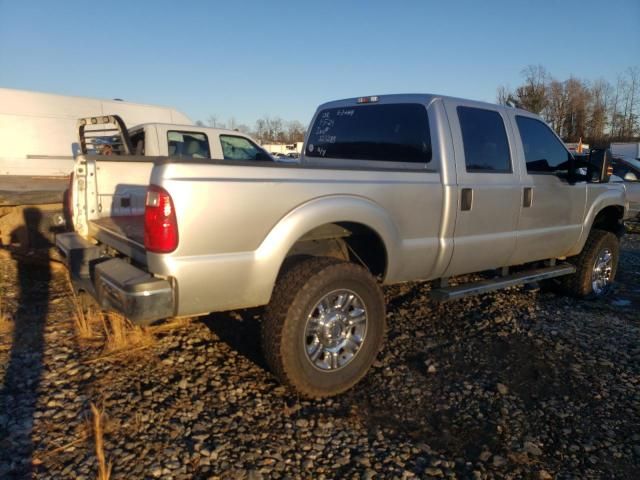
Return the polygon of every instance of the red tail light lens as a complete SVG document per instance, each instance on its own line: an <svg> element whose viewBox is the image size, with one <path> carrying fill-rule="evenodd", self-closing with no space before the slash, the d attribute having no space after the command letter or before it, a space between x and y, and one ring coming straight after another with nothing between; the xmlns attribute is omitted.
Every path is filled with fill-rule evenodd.
<svg viewBox="0 0 640 480"><path fill-rule="evenodd" d="M145 247L148 251L156 253L169 253L175 250L178 245L178 229L174 206L171 197L167 191L160 187L155 185L150 185L147 192L145 208L144 233L144 241Z"/></svg>

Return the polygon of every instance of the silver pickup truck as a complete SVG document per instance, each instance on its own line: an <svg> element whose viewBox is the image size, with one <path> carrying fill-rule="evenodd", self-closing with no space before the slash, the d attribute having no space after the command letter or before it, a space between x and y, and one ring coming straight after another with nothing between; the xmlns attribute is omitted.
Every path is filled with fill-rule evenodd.
<svg viewBox="0 0 640 480"><path fill-rule="evenodd" d="M579 165L552 130L535 115L523 110L437 95L415 94L365 97L330 102L319 107L308 130L300 165L186 157L102 156L82 155L77 158L69 200L75 232L59 235L56 243L65 255L77 289L91 293L104 308L120 311L141 325L165 318L266 305L262 322L262 342L266 360L277 377L304 395L314 397L335 395L353 386L369 369L382 343L386 326L385 301L380 285L417 280L434 281L430 296L439 302L535 281L554 282L553 287L578 297L604 295L615 276L626 205L622 186L607 182L608 168L606 156L587 166ZM450 285L449 278L475 272L483 273L476 282ZM102 122L97 118L84 120L80 130ZM188 131L174 132L173 138L190 136Z"/></svg>

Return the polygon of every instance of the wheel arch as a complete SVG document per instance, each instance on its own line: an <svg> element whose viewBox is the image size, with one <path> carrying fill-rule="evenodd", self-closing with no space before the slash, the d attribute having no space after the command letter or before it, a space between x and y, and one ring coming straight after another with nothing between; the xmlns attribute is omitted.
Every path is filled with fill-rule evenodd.
<svg viewBox="0 0 640 480"><path fill-rule="evenodd" d="M278 275L286 259L294 255L331 256L361 263L375 275L383 280L395 271L397 254L393 246L400 244L400 237L396 227L389 215L381 206L366 198L342 195L319 198L306 203L296 208L278 222L262 243L256 252L257 263L267 263L266 281L269 287L269 299Z"/></svg>
<svg viewBox="0 0 640 480"><path fill-rule="evenodd" d="M306 233L295 242L286 254L285 259L297 256L323 256L332 257L351 262L360 264L369 270L372 275L381 279L385 278L388 267L388 256L387 249L380 235L372 228L365 224L357 222L336 222L319 226Z"/></svg>
<svg viewBox="0 0 640 480"><path fill-rule="evenodd" d="M610 231L620 238L624 233L624 226L622 222L625 210L624 204L619 197L619 192L615 191L608 191L606 195L601 196L596 202L593 202L586 215L582 232L579 240L568 256L578 255L584 247L590 232L594 228Z"/></svg>

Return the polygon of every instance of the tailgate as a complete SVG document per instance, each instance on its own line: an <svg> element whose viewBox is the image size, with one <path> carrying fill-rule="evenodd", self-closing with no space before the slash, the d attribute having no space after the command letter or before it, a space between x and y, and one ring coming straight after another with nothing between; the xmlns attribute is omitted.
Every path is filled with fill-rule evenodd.
<svg viewBox="0 0 640 480"><path fill-rule="evenodd" d="M89 231L91 236L100 242L117 250L127 256L142 264L146 264L146 253L144 245L144 215L132 215L128 216L113 216L96 219L89 221Z"/></svg>

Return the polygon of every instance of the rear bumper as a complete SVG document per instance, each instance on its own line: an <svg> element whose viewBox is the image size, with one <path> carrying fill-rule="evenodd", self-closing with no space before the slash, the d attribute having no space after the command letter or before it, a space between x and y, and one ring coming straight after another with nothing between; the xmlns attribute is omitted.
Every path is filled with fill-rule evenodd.
<svg viewBox="0 0 640 480"><path fill-rule="evenodd" d="M56 239L56 244L65 257L75 289L89 292L103 308L121 313L134 323L140 325L146 325L154 321L174 316L175 310L175 301L174 288L168 280L155 277L149 273L119 258L101 257L97 246L91 244L76 233L60 234Z"/></svg>
<svg viewBox="0 0 640 480"><path fill-rule="evenodd" d="M144 325L160 319L174 316L174 295L172 286L167 280L154 277L148 273L131 265L123 260L114 258L100 263L95 268L94 283L97 299L103 308L117 311L123 314L134 323Z"/></svg>

